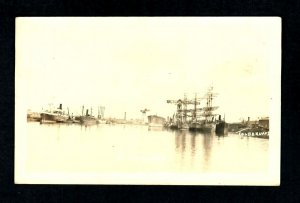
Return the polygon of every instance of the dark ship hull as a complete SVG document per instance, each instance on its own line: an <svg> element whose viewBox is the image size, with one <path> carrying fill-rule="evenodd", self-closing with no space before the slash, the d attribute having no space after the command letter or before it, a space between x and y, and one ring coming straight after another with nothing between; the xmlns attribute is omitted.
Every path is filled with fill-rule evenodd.
<svg viewBox="0 0 300 203"><path fill-rule="evenodd" d="M228 133L228 123L227 123L223 121L217 124L216 125L216 134L223 135L227 135Z"/></svg>
<svg viewBox="0 0 300 203"><path fill-rule="evenodd" d="M61 115L52 113L48 113L44 112L45 113L41 113L41 116L40 123L62 123L67 121L68 117L64 115Z"/></svg>
<svg viewBox="0 0 300 203"><path fill-rule="evenodd" d="M98 124L98 120L96 118L92 116L82 116L84 117L80 117L79 122L80 120L80 124L87 125L93 125Z"/></svg>
<svg viewBox="0 0 300 203"><path fill-rule="evenodd" d="M189 130L193 131L206 132L214 132L216 128L216 124L214 123L206 123L194 122L190 124L189 129Z"/></svg>
<svg viewBox="0 0 300 203"><path fill-rule="evenodd" d="M68 117L69 116L65 115L62 109L62 105L61 103L57 109L52 111L53 110L46 110L46 111L41 113L40 116L41 118L40 123L63 123L67 121Z"/></svg>

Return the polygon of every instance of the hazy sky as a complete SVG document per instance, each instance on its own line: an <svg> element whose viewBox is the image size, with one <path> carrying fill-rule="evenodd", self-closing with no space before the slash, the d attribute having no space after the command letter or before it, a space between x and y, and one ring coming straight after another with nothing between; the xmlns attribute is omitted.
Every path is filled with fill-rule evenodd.
<svg viewBox="0 0 300 203"><path fill-rule="evenodd" d="M140 118L140 109L147 108L151 111L147 114L155 114L165 116L171 115L175 110L175 105L165 103L167 99L179 99L186 92L189 97L193 98L196 91L201 97L212 83L218 96L213 103L220 107L216 113L225 114L228 121L236 121L240 118L269 116L271 80L270 74L273 70L273 60L280 56L280 29L279 18L176 18L172 17L166 18L157 17L153 18L63 18L53 17L51 18L18 18L16 25L16 91L21 90L28 108L36 109L47 108L49 102L57 106L60 102L74 112L81 112L81 106L93 107L94 111L101 105L106 107L105 116L123 117L126 110L128 118Z"/></svg>

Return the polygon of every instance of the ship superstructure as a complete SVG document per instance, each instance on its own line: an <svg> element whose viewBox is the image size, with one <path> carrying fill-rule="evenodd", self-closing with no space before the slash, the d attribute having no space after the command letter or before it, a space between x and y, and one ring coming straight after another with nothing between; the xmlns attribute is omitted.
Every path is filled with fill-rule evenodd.
<svg viewBox="0 0 300 203"><path fill-rule="evenodd" d="M66 122L67 118L68 120L68 115L66 114L65 113L62 108L62 104L60 104L58 108L54 109L53 108L51 103L49 106L49 109L44 111L40 113L40 123L61 123Z"/></svg>

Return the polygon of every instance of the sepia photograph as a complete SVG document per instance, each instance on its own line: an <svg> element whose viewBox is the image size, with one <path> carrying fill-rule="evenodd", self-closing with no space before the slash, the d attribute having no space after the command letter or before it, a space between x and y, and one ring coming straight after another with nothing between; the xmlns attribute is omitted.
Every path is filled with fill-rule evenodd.
<svg viewBox="0 0 300 203"><path fill-rule="evenodd" d="M241 185L280 186L281 65L281 18L275 17L16 17L15 39L15 184L26 184L161 185Z"/></svg>

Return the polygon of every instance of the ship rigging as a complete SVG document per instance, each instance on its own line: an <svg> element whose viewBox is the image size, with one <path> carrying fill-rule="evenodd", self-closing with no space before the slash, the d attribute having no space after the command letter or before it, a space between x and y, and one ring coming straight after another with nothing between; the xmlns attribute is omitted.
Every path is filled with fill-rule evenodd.
<svg viewBox="0 0 300 203"><path fill-rule="evenodd" d="M185 93L183 99L175 100L167 100L167 103L172 104L176 104L177 108L176 114L170 120L168 125L171 127L181 129L203 130L203 131L210 130L215 130L216 118L217 114L213 113L218 107L212 104L213 99L218 95L213 92L213 87L211 86L203 97L198 97L196 92L194 99L188 99ZM202 100L206 100L206 106L199 108ZM193 105L193 108L188 108L189 105Z"/></svg>

